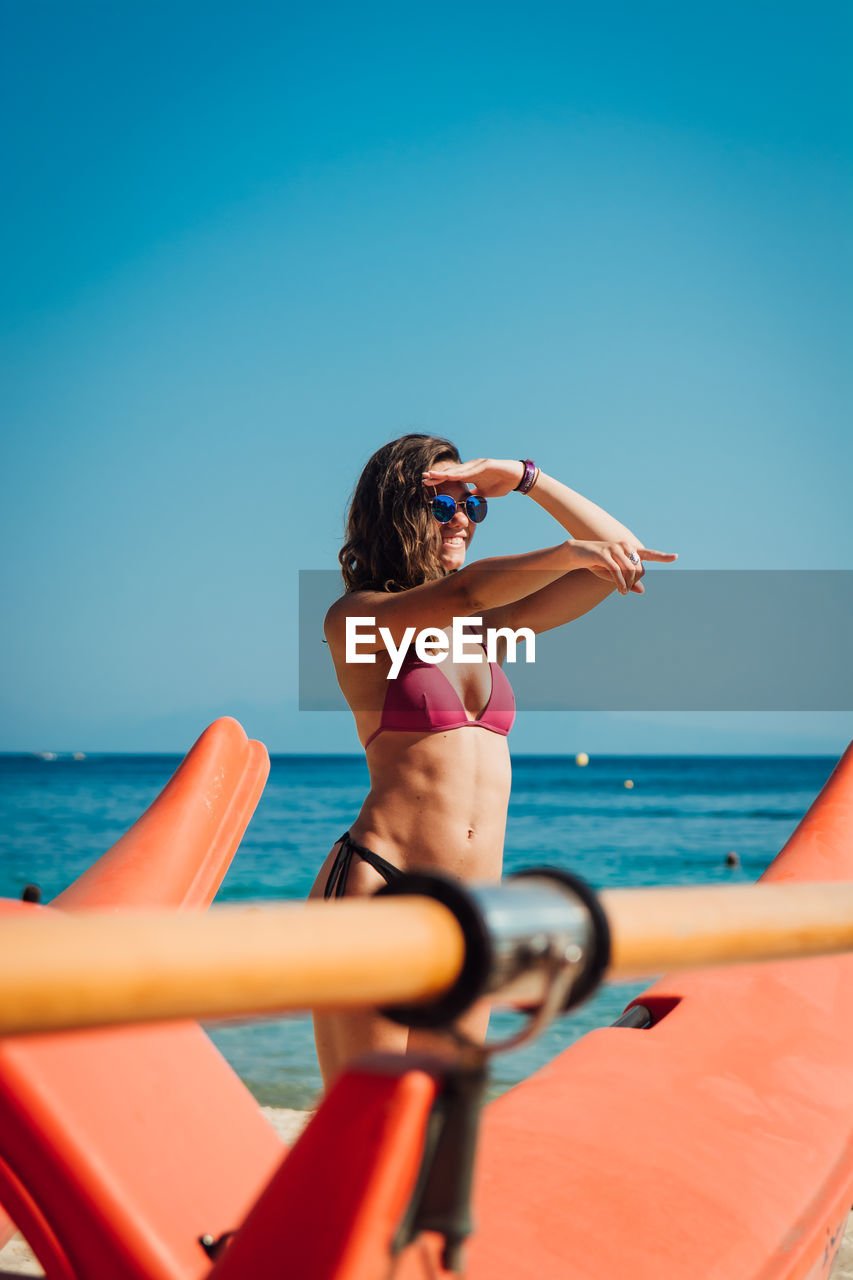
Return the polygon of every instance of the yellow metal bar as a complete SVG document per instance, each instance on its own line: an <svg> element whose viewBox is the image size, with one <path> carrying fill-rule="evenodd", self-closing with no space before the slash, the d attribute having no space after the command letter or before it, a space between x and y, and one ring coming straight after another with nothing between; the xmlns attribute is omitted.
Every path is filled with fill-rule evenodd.
<svg viewBox="0 0 853 1280"><path fill-rule="evenodd" d="M424 897L262 907L221 907L207 912L33 913L33 918L0 918L0 1034L150 1020L351 1007L430 997L446 989L460 971L465 943L457 921L443 906Z"/></svg>
<svg viewBox="0 0 853 1280"><path fill-rule="evenodd" d="M461 930L452 914L437 902L420 896L304 904L215 908L208 912L19 912L0 918L0 1035L182 1017L198 1018L378 1005L427 999L447 989L459 974L465 949ZM608 977L616 979L680 968L853 951L853 883L619 890L600 895L612 930L613 952Z"/></svg>
<svg viewBox="0 0 853 1280"><path fill-rule="evenodd" d="M622 890L602 891L600 898L611 927L612 953L609 977L620 978L694 967L811 956L853 950L853 882L812 884L808 883Z"/></svg>

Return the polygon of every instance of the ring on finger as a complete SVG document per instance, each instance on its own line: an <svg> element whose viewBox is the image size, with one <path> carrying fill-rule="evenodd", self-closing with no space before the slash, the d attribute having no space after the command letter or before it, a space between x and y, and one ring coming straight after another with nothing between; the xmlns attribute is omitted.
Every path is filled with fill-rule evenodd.
<svg viewBox="0 0 853 1280"><path fill-rule="evenodd" d="M640 562L640 558L636 551L631 551L628 556L628 558L633 564L637 564Z"/></svg>

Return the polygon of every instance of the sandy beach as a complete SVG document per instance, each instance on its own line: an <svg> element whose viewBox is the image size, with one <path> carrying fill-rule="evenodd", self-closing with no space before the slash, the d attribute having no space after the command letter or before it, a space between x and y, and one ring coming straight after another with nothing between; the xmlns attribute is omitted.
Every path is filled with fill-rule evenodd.
<svg viewBox="0 0 853 1280"><path fill-rule="evenodd" d="M43 1271L20 1235L16 1235L0 1252L0 1280L12 1280L16 1277L27 1276L44 1276ZM303 1130L312 1113L305 1111L263 1107L262 1111L284 1142L292 1144ZM827 1280L853 1280L853 1213L848 1219L841 1247Z"/></svg>

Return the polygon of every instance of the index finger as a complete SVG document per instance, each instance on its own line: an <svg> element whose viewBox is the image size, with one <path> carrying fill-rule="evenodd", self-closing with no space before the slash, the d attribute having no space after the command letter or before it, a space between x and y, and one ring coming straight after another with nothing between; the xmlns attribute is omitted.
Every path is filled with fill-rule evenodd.
<svg viewBox="0 0 853 1280"><path fill-rule="evenodd" d="M469 462L457 463L436 469L430 469L423 472L423 477L464 478L464 474L471 474L481 469L483 464L482 458Z"/></svg>
<svg viewBox="0 0 853 1280"><path fill-rule="evenodd" d="M637 553L643 561L672 562L678 558L677 553L665 553L660 551L638 547Z"/></svg>

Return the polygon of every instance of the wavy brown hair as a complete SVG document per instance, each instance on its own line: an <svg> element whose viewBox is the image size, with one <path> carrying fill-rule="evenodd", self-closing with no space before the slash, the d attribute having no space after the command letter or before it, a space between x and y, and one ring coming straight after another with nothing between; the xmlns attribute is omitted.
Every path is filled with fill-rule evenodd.
<svg viewBox="0 0 853 1280"><path fill-rule="evenodd" d="M399 591L443 577L434 525L429 509L422 474L440 461L461 462L459 453L451 442L443 438L420 434L408 434L388 443L374 453L364 468L355 489L348 514L345 542L338 555L347 592L369 589Z"/></svg>

